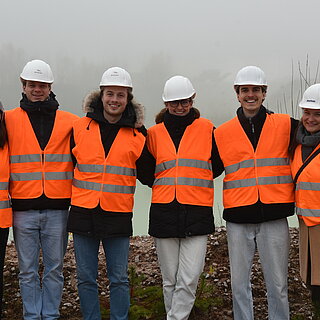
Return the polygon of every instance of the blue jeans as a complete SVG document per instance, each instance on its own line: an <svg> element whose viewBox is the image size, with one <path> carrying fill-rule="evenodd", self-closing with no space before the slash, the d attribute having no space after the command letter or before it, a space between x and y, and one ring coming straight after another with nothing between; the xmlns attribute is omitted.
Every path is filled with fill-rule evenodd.
<svg viewBox="0 0 320 320"><path fill-rule="evenodd" d="M0 228L0 319L2 319L2 310L3 304L2 306L3 292L3 272L4 264L6 249L8 238L9 232L9 228Z"/></svg>
<svg viewBox="0 0 320 320"><path fill-rule="evenodd" d="M73 234L75 255L76 259L78 283L78 289L82 314L84 320L101 320L97 281L98 271L98 256L100 240L90 237ZM102 239L102 243L106 257L107 273L110 284L110 320L127 320L129 311L130 301L128 273L128 265L129 237L114 237Z"/></svg>
<svg viewBox="0 0 320 320"><path fill-rule="evenodd" d="M47 209L42 210L15 211L13 214L13 229L15 245L17 250L20 273L19 274L19 282L23 305L23 314L25 320L53 320L59 318L59 309L63 287L63 261L67 245L68 234L66 228L68 214L68 210L59 210ZM44 269L41 288L38 270L40 249L42 253Z"/></svg>
<svg viewBox="0 0 320 320"><path fill-rule="evenodd" d="M231 274L231 280L233 303L234 320L253 320L253 303L250 279L253 260L254 255L257 247L267 289L268 309L268 320L289 320L288 287L287 283L288 271L288 259L290 240L287 219L280 219L278 220L270 221L257 224L240 224L227 222L227 235Z"/></svg>

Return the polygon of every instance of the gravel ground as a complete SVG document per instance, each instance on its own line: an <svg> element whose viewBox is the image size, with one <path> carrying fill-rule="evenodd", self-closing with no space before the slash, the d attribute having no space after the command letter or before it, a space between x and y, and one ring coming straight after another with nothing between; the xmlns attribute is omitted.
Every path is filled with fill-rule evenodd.
<svg viewBox="0 0 320 320"><path fill-rule="evenodd" d="M208 247L205 269L206 283L214 285L215 289L213 296L222 298L220 305L208 307L206 311L190 318L199 320L210 319L232 319L232 306L229 265L227 251L226 233L225 228L217 228L215 234L209 236ZM295 227L290 230L291 236L291 246L289 268L289 296L291 319L312 319L312 310L309 292L301 280L299 274L298 247L298 231ZM161 285L161 277L154 246L152 238L145 236L132 237L130 249L130 265L134 266L139 274L144 274L143 286ZM17 259L14 244L8 244L4 276L5 287L4 292L4 319L22 319L22 312L21 299L18 286L18 270ZM79 307L79 299L77 294L75 265L72 239L70 239L65 260L64 274L65 278L65 284L61 307L61 319L67 319L71 320L82 319ZM255 310L255 319L267 319L266 289L263 283L263 277L258 257L256 255L252 271L252 285ZM102 305L107 305L109 292L104 263L104 256L101 249L99 259L99 289Z"/></svg>

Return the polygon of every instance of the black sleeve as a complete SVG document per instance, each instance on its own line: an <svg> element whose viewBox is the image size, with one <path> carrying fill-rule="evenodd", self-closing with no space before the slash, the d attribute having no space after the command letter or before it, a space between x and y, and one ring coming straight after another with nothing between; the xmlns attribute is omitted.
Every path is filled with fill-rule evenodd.
<svg viewBox="0 0 320 320"><path fill-rule="evenodd" d="M224 170L224 166L220 156L219 153L218 148L216 144L214 133L215 128L213 129L212 138L212 150L211 157L213 173L214 178L216 178L222 174Z"/></svg>
<svg viewBox="0 0 320 320"><path fill-rule="evenodd" d="M70 151L74 167L76 166L77 161L75 157L72 152L72 150L75 146L74 135L73 130L72 130L70 138Z"/></svg>
<svg viewBox="0 0 320 320"><path fill-rule="evenodd" d="M291 124L290 139L290 144L291 146L294 142L293 141L295 138L295 133L297 129L299 122L300 121L293 118L289 118L291 119Z"/></svg>
<svg viewBox="0 0 320 320"><path fill-rule="evenodd" d="M138 180L143 184L152 187L155 177L154 177L156 162L155 158L152 155L149 151L146 144L145 144L142 152L140 156L136 161L137 175Z"/></svg>

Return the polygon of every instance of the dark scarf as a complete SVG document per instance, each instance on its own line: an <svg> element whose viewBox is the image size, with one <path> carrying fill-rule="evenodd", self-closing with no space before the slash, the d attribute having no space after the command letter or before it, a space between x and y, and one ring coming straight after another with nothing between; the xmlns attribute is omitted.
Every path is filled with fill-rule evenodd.
<svg viewBox="0 0 320 320"><path fill-rule="evenodd" d="M47 100L43 101L39 101L33 102L29 101L24 93L22 94L22 98L20 102L20 107L26 112L28 116L37 139L42 150L44 150L50 138L53 128L55 120L56 112L58 108L59 104L55 98L55 94L51 92Z"/></svg>
<svg viewBox="0 0 320 320"><path fill-rule="evenodd" d="M320 142L320 131L317 132L313 134L309 133L302 124L301 121L297 129L296 137L296 141L300 144L302 145L302 156L303 162L310 155L315 148Z"/></svg>
<svg viewBox="0 0 320 320"><path fill-rule="evenodd" d="M176 148L177 151L179 146L179 145L185 130L195 119L195 112L193 108L191 108L189 113L187 115L183 116L179 116L171 114L167 110L164 115L164 124Z"/></svg>
<svg viewBox="0 0 320 320"><path fill-rule="evenodd" d="M164 117L164 123L166 127L170 129L173 128L184 128L184 129L194 121L195 117L195 112L193 108L191 108L188 114L184 116L179 116L172 114L169 113L168 110L165 112Z"/></svg>
<svg viewBox="0 0 320 320"><path fill-rule="evenodd" d="M59 104L55 97L55 94L52 92L50 92L48 99L44 101L39 101L33 102L29 101L24 93L22 93L22 98L20 101L20 107L24 110L29 113L37 112L44 113L54 113L58 108Z"/></svg>

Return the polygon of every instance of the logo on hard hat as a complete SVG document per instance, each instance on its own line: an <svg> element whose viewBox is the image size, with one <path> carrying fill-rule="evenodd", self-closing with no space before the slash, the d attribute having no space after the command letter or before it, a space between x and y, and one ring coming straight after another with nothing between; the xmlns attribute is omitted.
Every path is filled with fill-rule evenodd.
<svg viewBox="0 0 320 320"><path fill-rule="evenodd" d="M315 100L311 99L307 99L307 102L317 102Z"/></svg>
<svg viewBox="0 0 320 320"><path fill-rule="evenodd" d="M43 74L41 70L39 69L37 69L33 72L36 74Z"/></svg>

